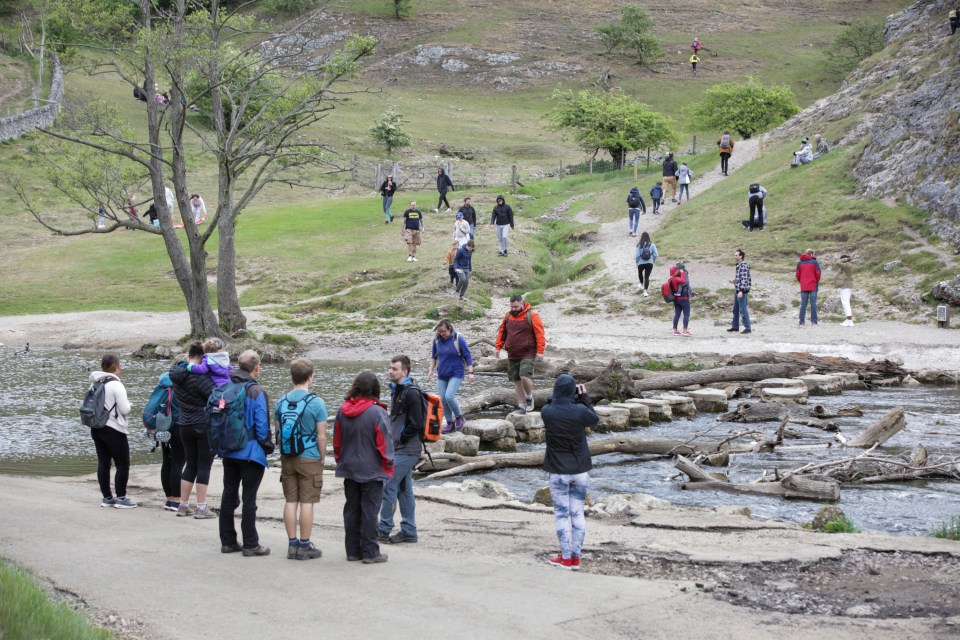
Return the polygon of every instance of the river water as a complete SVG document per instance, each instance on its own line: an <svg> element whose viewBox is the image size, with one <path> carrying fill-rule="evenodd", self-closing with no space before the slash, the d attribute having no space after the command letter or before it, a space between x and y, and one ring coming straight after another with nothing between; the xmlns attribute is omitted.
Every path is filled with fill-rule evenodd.
<svg viewBox="0 0 960 640"><path fill-rule="evenodd" d="M24 354L0 348L0 365L7 373L0 387L0 472L43 475L80 475L95 471L95 451L88 430L79 425L78 406L88 384L89 371L99 369L99 356L74 352L47 351ZM915 443L922 441L931 457L938 453L960 456L960 388L924 387L875 391L846 391L843 395L814 399L827 407L853 404L865 411L862 418L836 418L844 435L856 434L892 408L901 405L907 413L907 428L881 448L884 454L908 456ZM706 506L747 505L756 518L771 518L798 523L809 522L822 504L769 497L735 495L718 492L681 490L683 478L669 460L645 459L625 454L594 457L590 494L595 502L612 493L647 493L676 504ZM843 485L839 505L860 529L923 536L949 516L960 514L960 481L916 481L875 485ZM152 442L139 427L142 408L160 375L169 365L164 361L123 359L121 376L133 404L130 441L134 464L160 463L159 451L151 453ZM782 451L771 454L736 454L725 471L733 482L749 482L778 470L782 472L815 461L824 461L852 455L852 451L822 450L792 452ZM771 438L777 424L717 424L714 414L703 414L691 420L678 420L635 429L634 436L685 440L709 429L709 438L723 438L733 430L762 429ZM332 416L357 372L366 368L377 371L386 390L386 362L316 362L314 391L326 401ZM530 500L536 490L546 485L546 474L539 467L490 471L482 475L505 485L520 499ZM260 378L273 401L291 386L287 365L265 365ZM462 388L461 397L489 388L508 384L502 376L477 376L475 382ZM810 433L810 440L788 441L787 445L824 442L833 435L790 424L791 428ZM521 450L543 445L520 445Z"/></svg>

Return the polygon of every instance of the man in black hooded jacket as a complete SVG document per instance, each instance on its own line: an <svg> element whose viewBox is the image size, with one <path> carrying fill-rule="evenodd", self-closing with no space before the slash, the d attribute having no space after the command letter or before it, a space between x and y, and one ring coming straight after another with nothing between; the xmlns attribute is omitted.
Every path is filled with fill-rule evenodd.
<svg viewBox="0 0 960 640"><path fill-rule="evenodd" d="M496 199L496 205L493 210L490 225L496 225L499 247L499 251L498 255L502 257L507 256L509 230L514 228L514 213L510 205L506 204L503 195L498 195Z"/></svg>
<svg viewBox="0 0 960 640"><path fill-rule="evenodd" d="M580 556L585 534L584 504L589 484L589 470L593 467L586 437L586 428L597 424L599 420L583 385L578 385L572 376L564 374L557 378L551 399L541 410L541 416L545 426L546 442L544 469L550 473L549 482L556 523L556 529L561 551L559 555L547 561L553 566L576 571L580 566Z"/></svg>

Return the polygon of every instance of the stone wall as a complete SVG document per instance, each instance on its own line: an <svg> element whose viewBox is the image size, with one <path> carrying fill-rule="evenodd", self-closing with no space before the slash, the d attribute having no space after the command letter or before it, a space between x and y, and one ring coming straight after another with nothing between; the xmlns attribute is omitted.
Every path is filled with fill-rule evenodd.
<svg viewBox="0 0 960 640"><path fill-rule="evenodd" d="M0 141L4 141L18 138L39 128L50 126L55 120L60 108L64 90L63 68L57 56L52 54L53 70L50 92L45 105L14 115L0 118Z"/></svg>

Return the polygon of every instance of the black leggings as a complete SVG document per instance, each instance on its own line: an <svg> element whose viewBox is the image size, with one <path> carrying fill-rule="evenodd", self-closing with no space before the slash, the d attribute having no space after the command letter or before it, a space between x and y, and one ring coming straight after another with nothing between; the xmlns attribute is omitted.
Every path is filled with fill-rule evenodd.
<svg viewBox="0 0 960 640"><path fill-rule="evenodd" d="M184 464L184 451L180 435L180 425L173 425L170 430L171 438L168 442L161 444L162 459L161 476L161 483L166 497L180 497L180 483L181 475Z"/></svg>
<svg viewBox="0 0 960 640"><path fill-rule="evenodd" d="M199 429L196 425L180 425L180 435L184 450L185 464L181 478L186 481L208 486L213 462L213 455L209 446L206 430L206 425L202 425Z"/></svg>
<svg viewBox="0 0 960 640"><path fill-rule="evenodd" d="M643 264L637 265L639 282L643 285L643 289L645 290L649 289L650 280L650 276L652 272L653 264L649 263L647 264Z"/></svg>
<svg viewBox="0 0 960 640"><path fill-rule="evenodd" d="M437 209L440 209L441 204L445 204L448 210L452 208L447 200L447 192L445 191L439 193L439 198L438 202Z"/></svg>
<svg viewBox="0 0 960 640"><path fill-rule="evenodd" d="M720 152L721 168L721 172L725 174L728 172L728 165L731 154L726 152Z"/></svg>
<svg viewBox="0 0 960 640"><path fill-rule="evenodd" d="M764 226L763 221L763 208L764 198L752 197L749 199L750 219L750 228L758 228L762 230Z"/></svg>
<svg viewBox="0 0 960 640"><path fill-rule="evenodd" d="M129 475L130 459L129 442L126 434L120 432L110 427L91 428L91 435L95 444L98 461L97 477L103 498L112 498L110 480L111 460L116 467L115 480L116 497L126 497L127 484Z"/></svg>

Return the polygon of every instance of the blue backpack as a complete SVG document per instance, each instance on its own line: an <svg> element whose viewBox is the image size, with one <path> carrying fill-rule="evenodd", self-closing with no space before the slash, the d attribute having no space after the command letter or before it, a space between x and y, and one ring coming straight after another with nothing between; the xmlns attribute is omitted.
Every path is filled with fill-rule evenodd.
<svg viewBox="0 0 960 640"><path fill-rule="evenodd" d="M142 418L143 423L146 428L160 432L169 431L178 418L178 409L174 401L174 394L173 387L161 381L155 388L145 406Z"/></svg>
<svg viewBox="0 0 960 640"><path fill-rule="evenodd" d="M318 434L316 424L310 433L305 432L302 426L302 420L307 406L316 396L312 393L306 395L298 401L289 401L285 395L280 399L275 414L276 421L280 424L276 436L281 454L299 456L307 449L318 445Z"/></svg>
<svg viewBox="0 0 960 640"><path fill-rule="evenodd" d="M217 455L222 457L223 453L239 451L245 448L251 439L256 438L246 426L244 411L248 388L254 383L248 382L231 382L217 387L212 391L207 403L206 410L210 417L210 422L207 430L208 442L211 450Z"/></svg>

